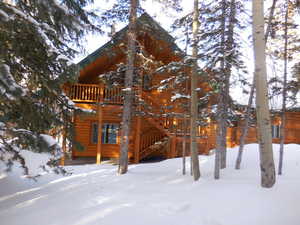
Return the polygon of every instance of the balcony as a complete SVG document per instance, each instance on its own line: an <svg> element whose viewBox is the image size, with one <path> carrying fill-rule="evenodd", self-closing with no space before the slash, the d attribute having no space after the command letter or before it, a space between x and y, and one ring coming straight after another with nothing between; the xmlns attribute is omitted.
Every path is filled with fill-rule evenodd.
<svg viewBox="0 0 300 225"><path fill-rule="evenodd" d="M122 96L122 92L120 87L107 88L100 84L101 85L93 84L74 84L66 88L66 93L69 98L73 101L79 103L92 103L101 102L109 104L122 104L123 101Z"/></svg>

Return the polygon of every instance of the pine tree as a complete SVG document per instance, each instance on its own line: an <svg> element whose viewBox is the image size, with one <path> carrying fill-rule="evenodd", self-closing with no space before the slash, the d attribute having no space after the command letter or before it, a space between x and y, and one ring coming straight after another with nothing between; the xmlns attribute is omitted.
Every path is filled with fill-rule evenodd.
<svg viewBox="0 0 300 225"><path fill-rule="evenodd" d="M76 80L78 70L71 60L78 51L71 46L81 47L81 38L89 31L99 31L95 22L97 16L92 12L88 12L83 8L93 1L75 0L58 1L54 0L44 1L30 0L26 1L17 0L13 1L0 1L0 120L0 159L4 160L9 167L16 161L20 162L24 169L25 174L29 174L22 153L22 149L38 152L50 152L55 155L53 163L60 157L60 148L48 135L58 135L63 129L70 130L71 126L71 118L74 107L63 93L62 88L64 83ZM72 138L72 133L68 131L68 139Z"/></svg>
<svg viewBox="0 0 300 225"><path fill-rule="evenodd" d="M220 168L226 168L226 143L227 129L229 120L230 108L230 99L229 95L230 79L233 75L233 71L238 71L239 75L243 75L245 72L245 65L242 58L242 49L241 38L238 31L244 28L244 24L241 20L242 15L244 15L244 6L241 1L231 0L232 1L224 0L220 2L213 2L205 3L202 10L201 26L200 49L200 58L202 59L205 69L214 73L216 86L218 90L218 100L216 117L217 121L216 148L215 171L215 177L217 180L220 176Z"/></svg>
<svg viewBox="0 0 300 225"><path fill-rule="evenodd" d="M121 145L119 165L118 173L123 174L127 172L128 168L128 152L130 131L133 100L134 95L133 92L133 83L135 63L136 53L136 29L137 9L139 2L138 0L130 0L130 10L129 27L127 36L128 40L127 65L125 77L124 100L123 114L122 117Z"/></svg>
<svg viewBox="0 0 300 225"><path fill-rule="evenodd" d="M183 132L182 151L182 174L185 175L186 173L186 153L187 141L188 127L188 120L187 115L189 110L187 109L184 110L183 121ZM185 55L187 55L188 54L187 49L188 51L189 39L189 25L187 21L184 22L185 30L185 47ZM186 92L187 92L188 88L188 79L186 78L185 84L185 88ZM191 172L192 170L192 165L190 168ZM188 103L186 108L188 108ZM187 95L188 93L184 93Z"/></svg>
<svg viewBox="0 0 300 225"><path fill-rule="evenodd" d="M194 180L197 181L200 177L200 173L198 153L196 138L197 119L198 115L198 108L197 93L196 89L197 87L198 57L198 40L199 18L199 4L198 0L194 0L193 29L193 44L192 51L193 63L191 79L191 101L190 105L191 109L190 116L190 147L192 163L192 168Z"/></svg>
<svg viewBox="0 0 300 225"><path fill-rule="evenodd" d="M228 74L225 71L225 38L226 14L226 10L227 6L225 0L222 0L221 4L220 33L220 53L221 57L220 62L220 72L221 72L220 76L219 85L220 89L219 90L217 110L217 119L216 142L215 169L214 173L215 179L219 179L220 175L220 168L224 168L225 166L224 158L226 154L226 147L227 125L227 106L226 108L227 102L227 88L229 80Z"/></svg>

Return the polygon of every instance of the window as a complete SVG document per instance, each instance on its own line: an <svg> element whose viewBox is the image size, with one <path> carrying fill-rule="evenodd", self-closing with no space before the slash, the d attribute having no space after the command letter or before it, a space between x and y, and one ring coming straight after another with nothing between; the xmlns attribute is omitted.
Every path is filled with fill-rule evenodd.
<svg viewBox="0 0 300 225"><path fill-rule="evenodd" d="M272 125L271 129L272 127L272 138L280 138L280 125Z"/></svg>
<svg viewBox="0 0 300 225"><path fill-rule="evenodd" d="M93 144L96 144L98 139L98 124L96 123L92 123L92 127L91 138L92 138L91 140Z"/></svg>
<svg viewBox="0 0 300 225"><path fill-rule="evenodd" d="M104 123L102 126L102 144L117 144L117 133L119 126L118 124L110 123ZM91 137L92 139L92 143L95 144L98 142L98 124L96 123L92 123L92 133Z"/></svg>
<svg viewBox="0 0 300 225"><path fill-rule="evenodd" d="M102 127L102 143L107 144L116 144L117 142L117 138L118 124L114 124L105 123Z"/></svg>

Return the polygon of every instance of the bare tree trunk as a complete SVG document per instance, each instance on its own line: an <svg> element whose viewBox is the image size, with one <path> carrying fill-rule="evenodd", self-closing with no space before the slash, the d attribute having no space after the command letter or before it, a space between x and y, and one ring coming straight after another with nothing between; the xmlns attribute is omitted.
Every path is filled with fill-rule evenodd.
<svg viewBox="0 0 300 225"><path fill-rule="evenodd" d="M280 133L280 153L279 158L278 175L282 175L283 157L284 146L285 136L286 116L285 117L286 109L286 98L287 92L286 88L287 84L287 69L288 59L287 55L288 39L288 24L289 4L289 0L286 0L286 8L285 19L284 36L285 40L284 45L284 66L283 83L282 102L281 122Z"/></svg>
<svg viewBox="0 0 300 225"><path fill-rule="evenodd" d="M242 129L242 134L240 138L240 143L239 150L236 162L235 169L240 169L240 165L241 165L243 151L245 143L245 139L247 136L248 131L249 127L249 122L251 113L251 106L253 101L255 88L255 77L253 77L253 79L249 97L248 102L247 109L245 117L245 123ZM269 16L268 21L267 27L265 35L265 41L267 44L268 38L270 35L271 28L272 26L272 22L276 5L277 0L273 0Z"/></svg>
<svg viewBox="0 0 300 225"><path fill-rule="evenodd" d="M265 47L264 30L264 19L263 0L253 0L252 6L253 18L253 35L254 51L255 73L256 98L256 111L257 115L258 131L260 154L261 182L262 187L271 188L275 183L275 171L273 155L272 144L271 129L270 116L268 104L267 82L266 63Z"/></svg>
<svg viewBox="0 0 300 225"><path fill-rule="evenodd" d="M222 74L220 75L221 79L219 83L220 83L220 87L218 99L217 113L218 111L217 120L216 143L215 162L215 166L214 175L215 179L220 179L220 168L226 168L226 142L227 130L227 126L226 121L227 123L226 102L227 98L226 97L226 87L227 89L226 80L227 75L225 69L225 22L226 4L225 0L222 0L222 21L221 28L222 30L220 47L222 52L221 68Z"/></svg>
<svg viewBox="0 0 300 225"><path fill-rule="evenodd" d="M222 128L223 130L222 135L224 136L222 137L224 144L224 148L222 152L221 150L221 169L226 168L227 144L227 114L229 106L229 99L230 101L229 95L230 81L232 66L232 61L229 57L225 62L225 101L224 103L225 107L224 112L226 116L225 117L225 121ZM232 52L234 47L233 45L234 39L234 29L236 17L236 5L235 0L231 0L230 3L230 11L228 29L228 43L225 47L227 53Z"/></svg>
<svg viewBox="0 0 300 225"><path fill-rule="evenodd" d="M187 109L184 109L184 122L183 126L184 132L183 137L182 148L183 146L182 156L183 162L182 160L183 166L183 170L182 172L184 176L186 173L186 145L188 130L188 125L187 116L189 104L189 101L187 101ZM187 21L185 25L186 27L186 31L185 29L186 34L186 38L185 53L187 55L188 46L189 42L189 37L188 35L189 25ZM188 79L186 79L185 84L185 90L187 96L188 94L188 89L189 83ZM185 72L186 76L188 75L187 71L186 73ZM192 173L191 174L192 176Z"/></svg>
<svg viewBox="0 0 300 225"><path fill-rule="evenodd" d="M192 157L190 157L190 175L193 176L193 170L192 161Z"/></svg>
<svg viewBox="0 0 300 225"><path fill-rule="evenodd" d="M243 127L242 130L242 134L240 138L240 143L237 160L236 159L235 169L240 169L240 167L242 159L243 149L245 144L245 140L247 136L248 132L250 116L251 112L251 106L253 101L255 86L255 81L253 76L253 80L251 88L249 97L248 102L245 118L245 122Z"/></svg>
<svg viewBox="0 0 300 225"><path fill-rule="evenodd" d="M198 0L194 0L194 4L193 27L193 44L192 51L193 63L191 79L191 101L190 132L190 139L191 137L190 144L192 162L193 176L195 181L197 181L200 177L200 171L198 153L196 138L197 121L198 115L198 102L196 89L197 87L197 80L198 73L197 75L198 61L197 63L198 55L198 41L199 19L199 6Z"/></svg>
<svg viewBox="0 0 300 225"><path fill-rule="evenodd" d="M132 107L133 99L133 92L132 87L133 89L134 66L136 53L136 26L137 12L138 0L131 0L130 3L131 4L130 9L129 27L128 34L128 44L127 67L125 77L124 101L123 109L122 122L121 142L121 146L119 163L118 174L125 174L128 169L128 153L129 139L131 124Z"/></svg>
<svg viewBox="0 0 300 225"><path fill-rule="evenodd" d="M182 154L182 172L184 176L186 173L186 141L187 127L186 114L184 114L184 121L183 128L184 132L183 136L182 149L183 147Z"/></svg>

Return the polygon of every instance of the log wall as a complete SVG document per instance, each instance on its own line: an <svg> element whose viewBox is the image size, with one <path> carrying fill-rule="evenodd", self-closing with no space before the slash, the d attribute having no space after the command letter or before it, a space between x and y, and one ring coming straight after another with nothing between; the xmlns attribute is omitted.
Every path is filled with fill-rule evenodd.
<svg viewBox="0 0 300 225"><path fill-rule="evenodd" d="M83 107L92 109L96 110L94 114L79 114L75 115L74 126L75 124L75 138L84 148L83 152L79 150L74 147L72 154L73 157L78 157L85 156L92 157L96 156L96 150L97 144L92 142L92 124L98 122L97 118L96 107L95 105L89 105L77 104L78 107ZM103 123L113 123L120 124L121 120L121 115L122 111L120 106L113 106L103 106ZM119 133L117 139L117 144L102 144L101 153L102 157L117 158L119 155L120 146ZM134 130L130 136L129 157L133 157L133 140ZM135 126L134 122L132 126Z"/></svg>

